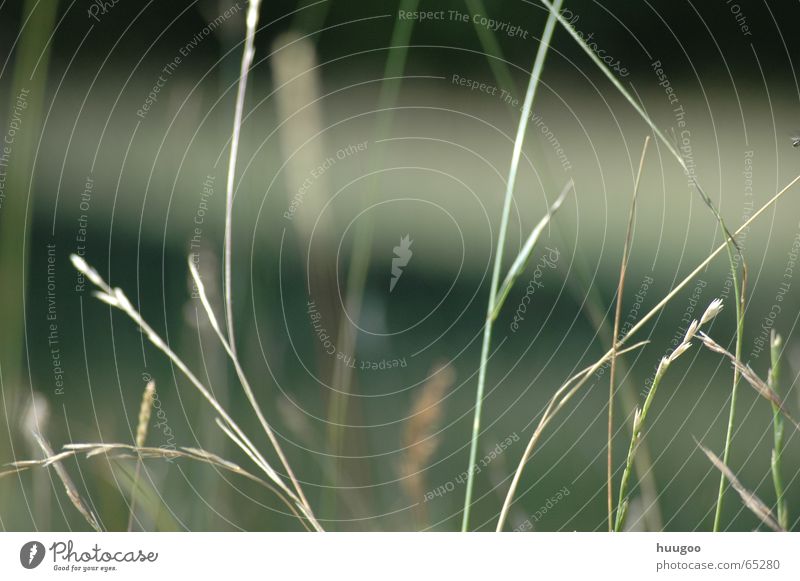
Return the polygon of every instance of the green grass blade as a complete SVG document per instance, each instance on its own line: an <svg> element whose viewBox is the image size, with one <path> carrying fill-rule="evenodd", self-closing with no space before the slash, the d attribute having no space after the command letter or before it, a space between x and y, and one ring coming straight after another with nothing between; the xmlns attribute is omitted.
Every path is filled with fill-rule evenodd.
<svg viewBox="0 0 800 581"><path fill-rule="evenodd" d="M560 208L569 191L574 188L574 184L571 179L564 187L558 197L550 207L547 213L534 228L512 264L498 292L491 318L492 322L496 319L513 285L517 279L525 269L532 253L544 228L549 224L553 216Z"/></svg>
<svg viewBox="0 0 800 581"><path fill-rule="evenodd" d="M510 166L495 257L483 339L471 441L462 525L462 531L468 531L474 483L474 466L476 461L483 399L485 389L486 371L491 343L492 327L492 315L496 302L503 254L513 192L526 130L532 106L551 39L555 29L556 20L552 12L548 17L536 56L528 85L517 132ZM556 0L555 5L559 8L563 0Z"/></svg>

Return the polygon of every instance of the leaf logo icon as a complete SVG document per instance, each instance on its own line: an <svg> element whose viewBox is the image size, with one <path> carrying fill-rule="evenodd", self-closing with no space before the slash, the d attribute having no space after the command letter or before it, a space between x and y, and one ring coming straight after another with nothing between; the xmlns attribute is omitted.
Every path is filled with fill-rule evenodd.
<svg viewBox="0 0 800 581"><path fill-rule="evenodd" d="M410 248L413 242L408 234L401 238L399 245L393 248L394 256L392 260L391 276L389 288L391 294L393 290L403 272L403 268L407 266L413 254Z"/></svg>
<svg viewBox="0 0 800 581"><path fill-rule="evenodd" d="M22 566L27 569L33 569L39 566L44 559L46 551L44 545L37 541L30 541L23 545L20 551L20 561Z"/></svg>

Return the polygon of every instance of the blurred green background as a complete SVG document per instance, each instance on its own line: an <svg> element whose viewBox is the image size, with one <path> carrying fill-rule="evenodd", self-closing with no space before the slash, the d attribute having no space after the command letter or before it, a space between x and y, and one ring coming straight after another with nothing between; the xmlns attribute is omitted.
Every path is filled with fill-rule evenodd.
<svg viewBox="0 0 800 581"><path fill-rule="evenodd" d="M245 369L323 525L330 530L456 530L460 520L481 335L506 175L527 77L547 14L537 2L420 2L417 10L444 11L444 20L414 22L404 43L398 2L270 2L263 6L243 124L234 208L234 297L237 343ZM128 320L93 298L68 261L78 251L114 286L118 286L251 434L260 434L254 417L189 282L186 255L195 252L218 314L222 316L221 256L228 154L246 11L245 1L74 3L0 2L0 89L4 136L13 130L0 209L1 463L41 456L29 433L40 429L56 449L69 442L133 442L144 383L155 378L161 414L154 413L148 444L202 447L247 467L249 461L219 432L208 404ZM492 531L512 473L550 395L568 376L605 353L634 178L647 126L560 27L554 37L523 152L506 255L509 262L569 178L576 183L498 319L489 371L480 454L491 457L478 475L473 526ZM674 136L729 224L736 227L800 172L800 152L790 140L800 122L795 5L727 2L565 3L576 27L628 70L620 79L660 127ZM635 486L630 520L637 529L710 530L718 477L692 438L722 455L732 369L715 354L696 347L671 370L658 395L646 439L657 506ZM525 472L509 522L513 529L532 519L534 530L604 530L607 374L589 383L549 428ZM644 168L622 316L636 321L723 240L712 216L662 145L653 142ZM164 530L296 530L300 527L266 491L201 464L148 460L137 510L137 528ZM800 191L791 191L740 239L750 269L744 357L765 378L770 359L756 344L771 323L785 337L784 385L789 410L797 415L800 344L795 337L800 304L792 259L800 229ZM699 275L639 336L651 345L626 357L614 458L621 469L630 434L625 419L680 326L727 290L724 256ZM0 525L5 530L85 529L54 474L40 470L0 479ZM775 501L769 474L772 410L742 383L731 469L769 504ZM108 530L126 529L134 463L101 457L64 464ZM792 522L800 518L800 451L791 432L783 462ZM724 529L750 530L760 525L731 490L726 497ZM510 325L547 246L560 258L543 273L517 331ZM388 291L394 247L409 234L414 254L393 291ZM732 349L735 316L731 298L710 334ZM471 21L477 13L528 33L511 37ZM335 349L329 355L307 311L312 299ZM447 362L453 380L436 392L431 372ZM354 255L368 258L362 283L348 278ZM340 327L355 333L352 350L343 345ZM543 512L542 507L565 486L570 493ZM497 455L491 451L509 437L513 443ZM337 390L344 410L333 416ZM345 298L361 292L354 310ZM345 375L348 357L360 362Z"/></svg>

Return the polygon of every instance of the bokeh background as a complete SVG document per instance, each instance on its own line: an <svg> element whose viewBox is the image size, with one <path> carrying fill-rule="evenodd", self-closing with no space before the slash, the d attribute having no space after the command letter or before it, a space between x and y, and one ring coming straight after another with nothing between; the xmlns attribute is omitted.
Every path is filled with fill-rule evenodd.
<svg viewBox="0 0 800 581"><path fill-rule="evenodd" d="M330 530L456 530L460 525L482 329L508 166L527 80L547 13L537 1L349 2L265 2L256 40L235 178L233 290L238 349L245 369L323 525ZM156 380L158 397L147 444L201 447L248 467L248 460L221 433L205 400L127 318L97 300L69 263L70 253L81 253L112 285L122 287L146 318L252 435L259 427L188 278L187 255L196 259L218 314L222 316L222 249L225 189L246 9L246 1L114 2L7 0L0 2L0 97L5 143L0 211L0 463L42 457L30 432L41 431L56 449L69 442L133 442L142 392L148 379ZM564 30L557 27L533 110L512 210L506 266L569 178L576 186L551 224L498 319L488 374L472 527L492 531L509 482L546 401L567 377L603 354L609 345L617 279L634 179L648 127ZM617 67L617 77L682 151L729 224L736 227L800 172L800 151L791 140L800 123L798 4L750 0L601 2L566 1L570 21ZM722 455L732 371L717 355L696 347L670 370L655 403L628 521L635 530L710 530L719 476L696 446L695 439ZM541 530L604 530L607 374L594 378L551 425L525 472L508 526ZM652 141L644 167L622 314L634 323L723 240L713 216L662 144ZM757 343L772 326L785 338L783 381L789 411L798 413L800 281L796 263L800 232L799 188L768 210L740 239L750 271L743 357L764 377L770 357ZM145 463L134 528L152 530L298 530L299 526L269 492L201 464L152 460ZM715 296L729 301L710 334L732 349L735 318L724 256L698 275L639 336L650 345L625 358L618 404L615 464L622 470L631 414L662 354ZM0 479L0 525L5 530L87 529L52 472L36 470ZM770 505L771 408L742 383L731 469ZM109 530L126 529L135 462L100 456L63 464ZM800 517L800 448L790 431L783 464L792 523ZM761 525L729 490L722 528L748 531ZM391 291L392 258L406 235L413 253ZM439 21L401 18L407 8L442 12Z"/></svg>

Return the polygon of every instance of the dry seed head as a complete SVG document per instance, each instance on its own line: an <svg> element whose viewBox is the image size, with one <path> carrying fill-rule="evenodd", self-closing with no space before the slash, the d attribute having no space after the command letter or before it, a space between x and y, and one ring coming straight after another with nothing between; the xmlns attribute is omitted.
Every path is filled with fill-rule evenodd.
<svg viewBox="0 0 800 581"><path fill-rule="evenodd" d="M727 351L713 340L710 336L703 332L700 332L699 335L705 346L713 351L726 355L727 355Z"/></svg>
<svg viewBox="0 0 800 581"><path fill-rule="evenodd" d="M637 406L635 409L634 413L633 426L633 430L634 434L636 433L639 428L639 426L641 415L641 408Z"/></svg>
<svg viewBox="0 0 800 581"><path fill-rule="evenodd" d="M118 304L120 309L128 311L132 311L134 310L126 295L124 293L119 287L114 287L113 292L114 292L114 296Z"/></svg>
<svg viewBox="0 0 800 581"><path fill-rule="evenodd" d="M704 325L718 315L723 308L723 304L721 299L718 298L713 300L709 305L701 318L700 325Z"/></svg>
<svg viewBox="0 0 800 581"><path fill-rule="evenodd" d="M661 375L665 372L669 365L671 361L670 357L662 357L657 370L656 375Z"/></svg>
<svg viewBox="0 0 800 581"><path fill-rule="evenodd" d="M37 449L38 445L36 434L43 432L48 424L50 416L50 407L47 398L41 392L33 391L26 407L21 417L20 424L20 430L23 436L27 438L28 443L33 450Z"/></svg>
<svg viewBox="0 0 800 581"><path fill-rule="evenodd" d="M154 381L150 381L146 386L143 395L139 412L136 436L136 447L143 447L146 440L155 391L155 385Z"/></svg>
<svg viewBox="0 0 800 581"><path fill-rule="evenodd" d="M691 343L687 342L683 342L673 351L669 358L670 362L674 361L687 350L691 347Z"/></svg>
<svg viewBox="0 0 800 581"><path fill-rule="evenodd" d="M119 307L119 303L115 297L110 295L103 291L96 291L92 293L97 299L111 306L115 307Z"/></svg>
<svg viewBox="0 0 800 581"><path fill-rule="evenodd" d="M74 267L83 274L95 285L99 287L105 287L105 283L94 268L93 268L80 256L76 254L71 254L70 259Z"/></svg>
<svg viewBox="0 0 800 581"><path fill-rule="evenodd" d="M687 330L684 338L682 343L688 343L695 335L700 325L697 320L693 320L689 326Z"/></svg>

